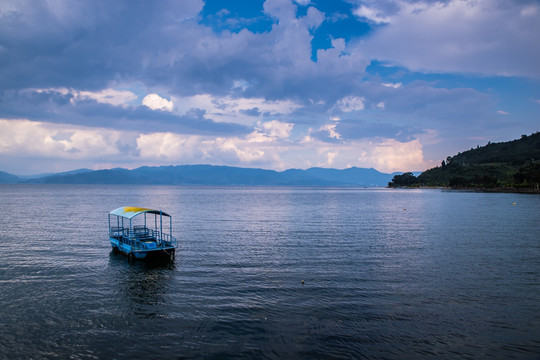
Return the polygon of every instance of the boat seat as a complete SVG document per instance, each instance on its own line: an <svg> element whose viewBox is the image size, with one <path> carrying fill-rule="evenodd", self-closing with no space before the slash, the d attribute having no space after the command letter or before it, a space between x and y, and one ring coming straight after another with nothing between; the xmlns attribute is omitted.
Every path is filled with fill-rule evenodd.
<svg viewBox="0 0 540 360"><path fill-rule="evenodd" d="M138 225L133 227L133 232L137 235L144 234L148 234L149 230L147 227Z"/></svg>

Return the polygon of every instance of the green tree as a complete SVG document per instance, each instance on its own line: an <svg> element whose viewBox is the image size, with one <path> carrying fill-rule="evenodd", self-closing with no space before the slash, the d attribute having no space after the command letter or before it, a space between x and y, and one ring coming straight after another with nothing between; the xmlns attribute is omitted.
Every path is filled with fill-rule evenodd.
<svg viewBox="0 0 540 360"><path fill-rule="evenodd" d="M395 175L392 180L388 185L390 186L388 187L395 187L410 186L414 184L418 183L418 178L415 176L410 172L407 172L401 175Z"/></svg>

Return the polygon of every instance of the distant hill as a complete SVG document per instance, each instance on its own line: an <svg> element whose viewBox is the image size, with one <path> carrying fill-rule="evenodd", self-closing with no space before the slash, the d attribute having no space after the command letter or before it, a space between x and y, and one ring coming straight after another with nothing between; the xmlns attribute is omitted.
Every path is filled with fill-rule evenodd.
<svg viewBox="0 0 540 360"><path fill-rule="evenodd" d="M0 183L3 184L11 184L20 182L21 179L17 176L10 174L6 172L0 171Z"/></svg>
<svg viewBox="0 0 540 360"><path fill-rule="evenodd" d="M386 186L395 174L386 174L373 169L358 168L354 167L344 170L321 168L312 168L305 170L291 169L280 172L272 170L206 165L181 165L177 166L143 167L131 170L120 168L93 171L85 169L68 172L28 178L21 178L5 173L10 182L57 184L150 184L173 185L208 185L237 186L248 185L257 186L261 185L272 186Z"/></svg>
<svg viewBox="0 0 540 360"><path fill-rule="evenodd" d="M81 169L74 170L58 173L45 173L33 175L19 175L18 178L24 181L29 180L43 178L50 176L59 175L67 175L93 171L90 169L83 168Z"/></svg>
<svg viewBox="0 0 540 360"><path fill-rule="evenodd" d="M388 186L439 186L457 188L471 188L509 190L527 190L533 192L539 192L540 182L540 132L528 136L524 135L519 139L507 142L495 143L491 142L484 146L468 150L443 160L440 166L427 170L416 177L409 173L395 176Z"/></svg>

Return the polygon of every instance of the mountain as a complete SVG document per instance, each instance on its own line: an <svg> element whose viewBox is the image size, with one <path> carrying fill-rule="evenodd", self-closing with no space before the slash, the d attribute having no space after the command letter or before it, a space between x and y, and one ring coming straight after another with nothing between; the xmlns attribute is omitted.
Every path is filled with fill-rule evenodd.
<svg viewBox="0 0 540 360"><path fill-rule="evenodd" d="M78 169L64 172L56 173L45 173L33 175L18 175L16 176L22 180L27 180L43 178L45 177L57 175L67 175L93 171L91 169L81 168L83 169Z"/></svg>
<svg viewBox="0 0 540 360"><path fill-rule="evenodd" d="M441 186L455 188L472 188L510 190L517 190L521 189L525 191L538 192L540 187L540 133L537 132L528 136L524 135L519 139L507 142L495 143L490 142L484 146L468 150L443 160L440 166L428 170L422 173L417 177L409 173L395 176L389 186Z"/></svg>
<svg viewBox="0 0 540 360"><path fill-rule="evenodd" d="M150 184L173 185L207 185L240 186L244 185L289 186L385 186L395 174L385 174L374 169L352 168L342 170L322 168L312 168L305 170L291 169L280 172L272 170L206 165L181 165L177 166L143 167L131 170L120 168L93 171L85 169L55 174L46 174L42 176L20 179L15 176L10 182L58 184Z"/></svg>
<svg viewBox="0 0 540 360"><path fill-rule="evenodd" d="M0 184L11 184L20 182L21 179L18 176L10 174L6 172L0 171Z"/></svg>

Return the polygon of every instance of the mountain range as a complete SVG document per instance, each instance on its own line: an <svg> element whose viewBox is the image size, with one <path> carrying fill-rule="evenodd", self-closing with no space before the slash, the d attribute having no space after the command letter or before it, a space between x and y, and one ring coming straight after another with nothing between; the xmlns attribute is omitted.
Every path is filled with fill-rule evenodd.
<svg viewBox="0 0 540 360"><path fill-rule="evenodd" d="M326 168L292 169L281 171L223 166L203 165L178 165L153 167L145 166L131 170L119 168L100 170L81 169L67 172L29 176L18 176L0 171L0 183L55 184L149 184L172 185L188 185L257 186L261 185L268 186L386 186L396 173L390 174L382 173L374 169L352 167L344 170Z"/></svg>

